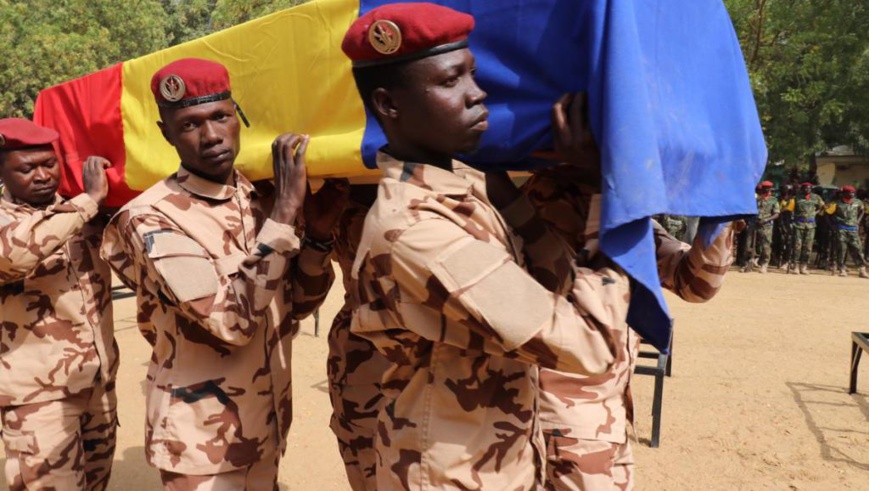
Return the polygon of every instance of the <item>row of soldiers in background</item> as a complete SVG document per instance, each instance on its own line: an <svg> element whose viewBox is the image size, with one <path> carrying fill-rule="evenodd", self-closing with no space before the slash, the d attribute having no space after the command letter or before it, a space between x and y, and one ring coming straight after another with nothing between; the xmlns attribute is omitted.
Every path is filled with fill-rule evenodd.
<svg viewBox="0 0 869 491"><path fill-rule="evenodd" d="M739 252L737 263L744 273L756 268L760 273L766 273L770 264L779 268L787 265L788 274L808 274L813 248L817 251L813 267L847 277L846 261L849 253L862 278L869 278L866 269L866 252L862 236L866 231L865 223L867 203L856 197L857 191L851 186L844 186L833 195L829 203L825 202L812 183L804 182L796 189L788 185L780 187L778 197L773 191L773 184L766 180L758 186L757 195L758 215L739 237Z"/></svg>

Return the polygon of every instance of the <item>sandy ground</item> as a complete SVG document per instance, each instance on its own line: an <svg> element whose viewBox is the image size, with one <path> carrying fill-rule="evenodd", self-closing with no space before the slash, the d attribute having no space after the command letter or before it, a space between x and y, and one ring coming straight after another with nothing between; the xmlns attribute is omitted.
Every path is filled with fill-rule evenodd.
<svg viewBox="0 0 869 491"><path fill-rule="evenodd" d="M869 315L869 281L824 275L788 276L775 271L767 275L731 273L722 293L708 305L688 305L671 298L672 312L677 321L673 376L665 381L661 448L649 449L652 378L637 376L634 391L638 413L636 454L638 490L869 490L869 360L861 368L860 395L847 395L847 386L851 330L869 331L864 315ZM322 309L321 336L315 338L313 320L307 320L296 343L294 358L295 419L290 438L290 446L281 466L281 489L349 491L334 440L328 428L329 408L325 371L326 347L325 332L340 304L342 291L336 288ZM132 298L116 302L116 334L123 353L118 385L121 425L111 490L134 491L160 489L156 472L144 463L142 447L144 407L142 384L150 351L135 327L135 307Z"/></svg>

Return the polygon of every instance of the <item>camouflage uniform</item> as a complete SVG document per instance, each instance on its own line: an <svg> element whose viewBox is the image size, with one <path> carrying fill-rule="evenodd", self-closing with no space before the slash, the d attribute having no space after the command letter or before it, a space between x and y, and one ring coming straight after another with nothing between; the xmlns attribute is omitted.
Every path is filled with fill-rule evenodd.
<svg viewBox="0 0 869 491"><path fill-rule="evenodd" d="M578 373L604 373L614 360L610 330L625 320L630 294L627 276L613 266L595 271L573 268L563 244L540 227L530 203L521 198L500 215L487 200L484 175L456 161L452 172L428 165L398 161L380 152L377 163L384 173L377 199L366 220L353 275L360 306L353 320L352 331L372 341L393 365L383 378L384 404L379 416L376 446L378 454L377 487L384 490L433 489L536 489L542 486L544 445L537 421L537 365ZM525 246L550 250L545 264L527 265L530 271L574 271L568 296L553 295L522 270L521 240L509 233L503 221L508 215L511 223L538 231L536 243Z"/></svg>
<svg viewBox="0 0 869 491"><path fill-rule="evenodd" d="M774 222L772 218L780 214L780 206L777 198L771 194L768 196L759 196L757 199L758 215L756 225L756 239L759 244L760 252L759 265L762 267L761 272L765 272L765 269L769 262L772 252L772 243Z"/></svg>
<svg viewBox="0 0 869 491"><path fill-rule="evenodd" d="M633 413L630 385L638 354L639 336L626 326L616 330L617 359L613 369L607 375L583 376L545 369L540 371L540 419L547 445L547 490L633 490L633 456L627 436L627 424L632 421ZM523 190L537 209L540 217L582 258L589 258L597 252L601 197L595 186L580 184L577 168L563 165L538 172L523 186ZM693 248L669 235L660 224L653 223L658 268L663 286L690 302L701 302L713 297L722 286L724 275L732 261L733 235L728 227L707 249L697 242Z"/></svg>
<svg viewBox="0 0 869 491"><path fill-rule="evenodd" d="M861 241L858 230L859 223L864 213L863 203L855 198L849 204L840 199L835 202L827 211L834 219L837 230L839 248L837 265L840 274L846 271L845 265L849 250L858 268L863 269L866 265Z"/></svg>
<svg viewBox="0 0 869 491"><path fill-rule="evenodd" d="M2 437L6 450L6 480L12 491L28 489L101 490L107 487L115 447L116 413L115 376L118 364L118 351L113 334L110 269L97 255L103 220L97 218L98 206L86 193L65 202L57 198L54 204L44 209L36 209L16 201L5 191L0 203L0 417L2 421Z"/></svg>
<svg viewBox="0 0 869 491"><path fill-rule="evenodd" d="M329 335L329 355L327 367L330 395L333 410L330 426L336 436L351 488L355 491L376 490L376 453L374 447L378 413L382 399L380 382L389 365L387 360L369 341L350 332L353 305L351 293L352 267L359 244L368 207L350 200L338 224L335 245L336 258L342 270L345 290L344 304L334 320Z"/></svg>
<svg viewBox="0 0 869 491"><path fill-rule="evenodd" d="M293 227L267 219L275 195L272 185L265 182L256 187L236 171L234 187L209 181L181 169L123 207L106 229L102 252L120 278L137 293L139 327L153 351L147 378L146 457L150 464L160 469L167 489L186 489L191 486L229 486L244 481L247 489L273 489L279 456L285 447L292 416L291 395L291 345L300 319L314 311L324 299L334 278L328 254L301 245Z"/></svg>
<svg viewBox="0 0 869 491"><path fill-rule="evenodd" d="M789 269L794 270L798 262L801 272L807 272L807 266L811 255L816 227L816 216L822 209L824 205L822 198L816 194L812 193L807 197L800 193L788 204L788 210L793 212L793 229L790 264Z"/></svg>
<svg viewBox="0 0 869 491"><path fill-rule="evenodd" d="M687 228L687 217L680 215L665 215L660 216L659 224L666 230L668 234L681 241Z"/></svg>

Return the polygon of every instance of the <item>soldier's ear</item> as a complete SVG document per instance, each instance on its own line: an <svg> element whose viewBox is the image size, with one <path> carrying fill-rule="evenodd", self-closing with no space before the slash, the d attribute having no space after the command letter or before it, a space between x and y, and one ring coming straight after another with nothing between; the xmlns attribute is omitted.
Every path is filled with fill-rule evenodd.
<svg viewBox="0 0 869 491"><path fill-rule="evenodd" d="M397 119L399 115L399 111L394 98L390 92L386 89L381 87L374 90L371 96L371 105L377 116L381 121L386 120L393 120Z"/></svg>

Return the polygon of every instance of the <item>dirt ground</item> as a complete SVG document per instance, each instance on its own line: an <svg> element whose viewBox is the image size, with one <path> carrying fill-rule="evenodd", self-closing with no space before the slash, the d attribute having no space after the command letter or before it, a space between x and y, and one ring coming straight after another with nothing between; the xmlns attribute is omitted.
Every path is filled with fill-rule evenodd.
<svg viewBox="0 0 869 491"><path fill-rule="evenodd" d="M869 490L869 356L864 356L858 395L847 395L851 330L868 331L869 282L852 276L845 279L817 273L811 276L788 276L776 271L766 275L731 273L720 296L706 305L688 305L670 297L676 324L673 376L665 381L661 448L649 449L651 396L653 387L652 377L637 376L634 391L637 409L637 490ZM314 337L313 320L306 320L294 350L295 417L288 451L281 465L281 489L349 491L328 421L330 412L325 373L326 345L325 332L341 301L342 290L338 286L322 309L321 337ZM132 298L116 302L116 331L123 358L119 376L120 421L119 443L110 491L159 490L158 474L144 463L142 442L144 410L142 383L150 353L135 326L135 306Z"/></svg>

